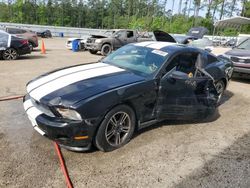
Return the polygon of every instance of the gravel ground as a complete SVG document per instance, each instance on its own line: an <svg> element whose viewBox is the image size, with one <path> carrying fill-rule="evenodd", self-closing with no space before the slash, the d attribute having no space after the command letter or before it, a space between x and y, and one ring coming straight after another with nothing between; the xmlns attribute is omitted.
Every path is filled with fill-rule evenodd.
<svg viewBox="0 0 250 188"><path fill-rule="evenodd" d="M232 80L223 98L223 103L215 114L202 122L184 122L166 121L142 130L135 134L130 143L118 150L107 153L94 150L86 153L79 153L62 150L71 177L75 187L181 187L217 187L241 187L246 188L250 187L250 86L250 81L238 80ZM33 130L31 125L24 113L21 100L0 102L0 187L66 187L57 157L51 141L41 136ZM47 48L47 55L41 55L39 50L16 61L11 62L1 61L0 77L1 83L0 97L25 93L25 85L27 81L44 72L60 67L93 61L101 58L101 56L94 56L86 52L80 52L74 53L65 49L65 39L46 39L45 43ZM226 49L215 49L215 53L222 53Z"/></svg>

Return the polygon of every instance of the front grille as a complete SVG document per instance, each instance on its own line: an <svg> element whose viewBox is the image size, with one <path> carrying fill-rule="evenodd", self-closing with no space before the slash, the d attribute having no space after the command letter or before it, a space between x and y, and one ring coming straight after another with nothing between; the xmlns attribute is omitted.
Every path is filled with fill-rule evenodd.
<svg viewBox="0 0 250 188"><path fill-rule="evenodd" d="M93 38L88 38L87 41L87 43L94 43L95 41L95 39Z"/></svg>
<svg viewBox="0 0 250 188"><path fill-rule="evenodd" d="M43 104L38 101L37 101L32 98L31 99L32 103L34 106L35 107L45 114L51 117L55 117L55 116L48 106L47 106Z"/></svg>
<svg viewBox="0 0 250 188"><path fill-rule="evenodd" d="M242 63L250 63L250 59L245 59L237 57L232 56L231 59L233 62Z"/></svg>

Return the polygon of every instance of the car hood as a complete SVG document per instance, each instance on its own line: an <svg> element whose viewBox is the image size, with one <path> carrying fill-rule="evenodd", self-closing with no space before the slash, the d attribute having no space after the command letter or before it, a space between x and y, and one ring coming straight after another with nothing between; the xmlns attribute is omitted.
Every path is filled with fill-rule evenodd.
<svg viewBox="0 0 250 188"><path fill-rule="evenodd" d="M235 48L231 50L230 50L225 53L227 55L233 56L246 57L250 57L250 50L240 49Z"/></svg>
<svg viewBox="0 0 250 188"><path fill-rule="evenodd" d="M42 103L43 104L57 105L61 105L67 107L71 106L76 103L80 101L107 91L123 86L134 83L143 81L145 78L134 74L121 68L114 66L102 63L94 63L88 64L75 66L57 70L43 75L33 80L27 84L27 90L29 94L33 99Z"/></svg>
<svg viewBox="0 0 250 188"><path fill-rule="evenodd" d="M159 30L155 30L154 32L153 30L154 37L155 35L155 40L158 41L169 42L176 43L176 40L169 34L163 31Z"/></svg>
<svg viewBox="0 0 250 188"><path fill-rule="evenodd" d="M108 38L108 36L104 35L91 35L92 38Z"/></svg>

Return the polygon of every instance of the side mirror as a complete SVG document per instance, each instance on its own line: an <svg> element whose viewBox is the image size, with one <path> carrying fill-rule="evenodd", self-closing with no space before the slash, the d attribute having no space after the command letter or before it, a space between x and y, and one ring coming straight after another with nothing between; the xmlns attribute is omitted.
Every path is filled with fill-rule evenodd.
<svg viewBox="0 0 250 188"><path fill-rule="evenodd" d="M115 38L119 38L120 35L119 34L115 34L114 36Z"/></svg>
<svg viewBox="0 0 250 188"><path fill-rule="evenodd" d="M212 52L212 49L208 47L206 47L205 50L209 52Z"/></svg>
<svg viewBox="0 0 250 188"><path fill-rule="evenodd" d="M189 78L188 76L189 75L185 73L180 71L173 71L170 75L171 78L185 80Z"/></svg>

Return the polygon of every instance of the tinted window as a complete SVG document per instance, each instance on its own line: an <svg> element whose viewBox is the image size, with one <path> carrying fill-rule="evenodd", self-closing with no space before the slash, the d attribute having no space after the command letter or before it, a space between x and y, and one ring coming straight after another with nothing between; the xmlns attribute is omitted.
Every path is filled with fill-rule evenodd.
<svg viewBox="0 0 250 188"><path fill-rule="evenodd" d="M134 36L133 31L127 31L127 38L132 38Z"/></svg>
<svg viewBox="0 0 250 188"><path fill-rule="evenodd" d="M207 64L209 64L213 63L218 62L218 59L215 57L209 54L207 56Z"/></svg>
<svg viewBox="0 0 250 188"><path fill-rule="evenodd" d="M195 69L196 60L197 60L198 53L182 53L173 58L170 62L166 68L166 72L172 70L175 66L177 71L180 71L188 74L189 73L194 73Z"/></svg>
<svg viewBox="0 0 250 188"><path fill-rule="evenodd" d="M18 34L18 32L19 30L11 28L9 28L7 29L8 33L13 34Z"/></svg>

